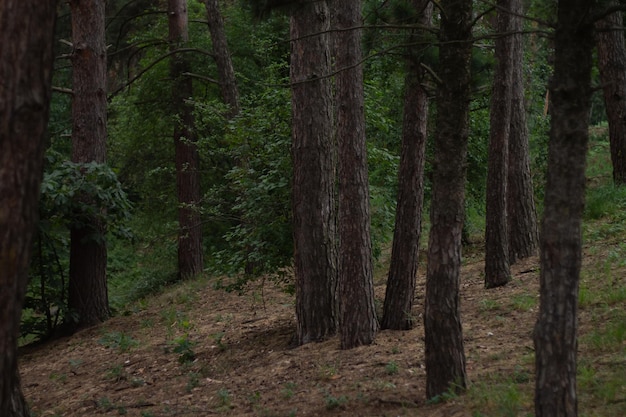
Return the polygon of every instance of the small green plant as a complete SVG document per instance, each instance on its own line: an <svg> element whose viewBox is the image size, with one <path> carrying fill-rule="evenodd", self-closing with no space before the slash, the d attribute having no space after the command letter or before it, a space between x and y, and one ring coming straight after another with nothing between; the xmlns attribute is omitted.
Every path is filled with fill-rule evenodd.
<svg viewBox="0 0 626 417"><path fill-rule="evenodd" d="M485 312L499 310L500 308L500 304L498 301L491 299L481 299L479 303L479 309L481 312Z"/></svg>
<svg viewBox="0 0 626 417"><path fill-rule="evenodd" d="M297 386L295 383L291 382L286 382L288 383L285 383L284 387L281 392L283 398L288 399L292 398L295 394L295 390Z"/></svg>
<svg viewBox="0 0 626 417"><path fill-rule="evenodd" d="M325 399L325 405L327 410L332 410L337 408L342 407L348 402L348 398L344 395L338 396L340 397L335 397L331 395L327 392L324 397Z"/></svg>
<svg viewBox="0 0 626 417"><path fill-rule="evenodd" d="M186 387L186 391L189 393L190 392L195 388L199 386L200 381L199 383L200 374L196 372L190 372L188 375L188 379Z"/></svg>
<svg viewBox="0 0 626 417"><path fill-rule="evenodd" d="M594 347L599 350L606 351L614 350L621 346L623 346L626 341L626 322L623 318L619 320L615 317L607 322L605 326L594 329L588 336L589 340Z"/></svg>
<svg viewBox="0 0 626 417"><path fill-rule="evenodd" d="M71 368L74 373L83 362L82 360L78 359L79 360L69 359L69 363Z"/></svg>
<svg viewBox="0 0 626 417"><path fill-rule="evenodd" d="M520 369L516 369L512 378L501 376L474 384L469 387L467 396L473 405L472 408L478 408L472 414L476 416L489 416L516 417L522 414L532 403L532 394L530 380L530 375Z"/></svg>
<svg viewBox="0 0 626 417"><path fill-rule="evenodd" d="M176 294L176 297L174 301L175 303L185 305L190 305L194 303L196 301L197 297L196 293L194 292L190 289L189 291L182 291Z"/></svg>
<svg viewBox="0 0 626 417"><path fill-rule="evenodd" d="M96 401L97 405L97 407L102 409L104 412L108 412L112 411L117 410L118 415L126 415L127 413L127 408L121 405L116 405L110 401L107 397L102 397Z"/></svg>
<svg viewBox="0 0 626 417"><path fill-rule="evenodd" d="M376 381L375 379L375 385L377 389L385 390L386 389L395 389L396 387L396 385L394 383L387 381L377 379Z"/></svg>
<svg viewBox="0 0 626 417"><path fill-rule="evenodd" d="M218 314L216 317L216 322L219 323L227 323L227 324L231 322L233 318L233 315L230 313L224 314L226 315Z"/></svg>
<svg viewBox="0 0 626 417"><path fill-rule="evenodd" d="M178 310L176 307L172 306L165 310L161 311L160 315L162 319L168 327L173 328L177 327L185 330L191 327L191 325L187 315L184 311Z"/></svg>
<svg viewBox="0 0 626 417"><path fill-rule="evenodd" d="M62 383L66 382L67 378L67 374L63 373L58 373L54 372L50 374L49 379L54 381L58 381Z"/></svg>
<svg viewBox="0 0 626 417"><path fill-rule="evenodd" d="M530 382L531 378L529 371L519 366L516 366L512 376L512 381L519 384L526 383Z"/></svg>
<svg viewBox="0 0 626 417"><path fill-rule="evenodd" d="M155 417L153 413L149 411L142 411L140 415L142 417Z"/></svg>
<svg viewBox="0 0 626 417"><path fill-rule="evenodd" d="M620 187L615 185L610 181L609 183L590 188L587 192L586 197L586 201L584 214L584 218L588 220L595 220L614 215L624 208L626 204L626 187Z"/></svg>
<svg viewBox="0 0 626 417"><path fill-rule="evenodd" d="M591 292L585 279L582 279L579 286L578 301L580 309L584 309L592 305L594 301L592 292Z"/></svg>
<svg viewBox="0 0 626 417"><path fill-rule="evenodd" d="M114 410L116 408L113 403L112 403L108 397L101 397L96 401L97 405L97 407L102 409L102 410L106 412Z"/></svg>
<svg viewBox="0 0 626 417"><path fill-rule="evenodd" d="M337 374L337 370L335 366L333 365L323 365L319 367L319 379L324 380L331 380L335 379Z"/></svg>
<svg viewBox="0 0 626 417"><path fill-rule="evenodd" d="M130 351L134 347L138 346L139 342L135 339L123 332L112 331L103 335L99 340L98 343L108 348L117 349L119 353L124 353Z"/></svg>
<svg viewBox="0 0 626 417"><path fill-rule="evenodd" d="M141 327L144 328L153 328L155 323L154 324L154 320L150 318L146 319L143 319L141 322Z"/></svg>
<svg viewBox="0 0 626 417"><path fill-rule="evenodd" d="M260 402L261 398L260 392L256 391L255 392L251 394L248 396L248 400L251 405L256 407Z"/></svg>
<svg viewBox="0 0 626 417"><path fill-rule="evenodd" d="M399 368L397 363L395 361L391 361L385 365L385 369L388 375L394 375L398 373L399 372Z"/></svg>
<svg viewBox="0 0 626 417"><path fill-rule="evenodd" d="M130 383L131 387L135 387L133 388L139 387L145 385L145 380L141 378L133 377L135 378L131 378Z"/></svg>
<svg viewBox="0 0 626 417"><path fill-rule="evenodd" d="M223 343L223 339L226 333L222 332L218 332L210 335L216 345L220 351L225 351L227 348L226 344Z"/></svg>
<svg viewBox="0 0 626 417"><path fill-rule="evenodd" d="M118 382L124 380L126 380L128 376L123 366L118 364L109 369L106 374L107 379L113 380L114 382Z"/></svg>
<svg viewBox="0 0 626 417"><path fill-rule="evenodd" d="M529 311L536 306L538 301L537 297L530 294L519 294L512 297L512 301L513 307L517 310Z"/></svg>
<svg viewBox="0 0 626 417"><path fill-rule="evenodd" d="M189 335L185 333L185 335L177 337L173 342L174 347L173 351L179 355L178 359L179 363L183 364L192 362L196 359L195 353L193 350L194 342L189 339Z"/></svg>
<svg viewBox="0 0 626 417"><path fill-rule="evenodd" d="M438 404L446 402L450 400L458 397L458 392L460 389L458 384L452 384L447 391L441 394L435 396L427 400L427 404Z"/></svg>
<svg viewBox="0 0 626 417"><path fill-rule="evenodd" d="M231 403L231 395L230 391L225 388L221 388L217 391L217 395L219 403L219 407L228 408L230 407Z"/></svg>
<svg viewBox="0 0 626 417"><path fill-rule="evenodd" d="M606 301L608 305L614 305L626 301L626 287L620 287L607 292L606 295Z"/></svg>
<svg viewBox="0 0 626 417"><path fill-rule="evenodd" d="M581 360L578 365L577 370L577 379L579 386L583 389L591 389L597 382L596 370L594 368L589 362L590 361Z"/></svg>
<svg viewBox="0 0 626 417"><path fill-rule="evenodd" d="M498 415L505 417L517 417L519 413L522 409L522 398L520 393L517 387L514 383L510 383L505 386L502 393L497 409L498 411Z"/></svg>

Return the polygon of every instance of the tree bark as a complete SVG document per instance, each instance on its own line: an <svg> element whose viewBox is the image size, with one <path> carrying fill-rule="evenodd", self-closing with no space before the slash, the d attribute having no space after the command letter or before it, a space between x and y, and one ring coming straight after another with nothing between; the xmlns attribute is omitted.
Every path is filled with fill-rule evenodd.
<svg viewBox="0 0 626 417"><path fill-rule="evenodd" d="M20 319L27 282L32 239L37 221L39 194L43 168L44 138L48 120L53 56L52 50L56 12L56 1L23 0L10 2L0 2L0 84L0 202L0 306L0 417L25 417L30 414L21 391L17 362L17 354Z"/></svg>
<svg viewBox="0 0 626 417"><path fill-rule="evenodd" d="M596 41L600 79L603 89L605 106L608 120L611 157L613 168L613 179L615 184L621 185L626 184L626 42L624 38L622 11L615 11L596 23ZM620 1L614 0L607 5L613 6L618 5Z"/></svg>
<svg viewBox="0 0 626 417"><path fill-rule="evenodd" d="M466 371L459 303L459 287L464 209L470 89L470 78L472 0L441 0L441 12L439 77L441 81L437 95L437 130L435 142L431 210L431 228L429 241L424 322L425 330L425 361L427 376L426 396L430 399L450 390L460 391L466 388Z"/></svg>
<svg viewBox="0 0 626 417"><path fill-rule="evenodd" d="M303 0L301 6L291 15L291 51L290 78L292 85L292 154L294 174L292 199L294 246L294 266L296 281L296 311L298 344L322 340L335 334L337 330L337 249L335 179L336 151L333 132L333 109L331 80L326 76L331 73L330 50L330 12L326 1L310 2Z"/></svg>
<svg viewBox="0 0 626 417"><path fill-rule="evenodd" d="M511 65L513 69L511 88L511 125L509 135L509 155L507 191L507 205L509 256L509 261L512 265L519 259L523 259L535 255L538 247L538 231L537 218L530 164L529 137L526 115L524 80L524 51L522 31L523 27L523 0L511 0L511 7L513 14L511 15L512 51Z"/></svg>
<svg viewBox="0 0 626 417"><path fill-rule="evenodd" d="M537 417L576 417L577 411L576 376L578 287L581 263L581 221L584 204L585 172L591 92L591 75L593 38L592 23L588 21L594 2L582 0L559 1L557 26L555 34L555 59L554 74L550 84L551 108L551 122L545 204L541 241L540 308L534 334L536 361L535 412Z"/></svg>
<svg viewBox="0 0 626 417"><path fill-rule="evenodd" d="M427 138L428 106L428 94L421 85L425 72L420 63L420 59L409 51L405 84L402 144L398 177L399 188L392 251L381 324L382 329L407 330L413 327L413 319L411 314L415 292L419 255L424 188L424 175L425 153ZM433 5L429 0L414 0L413 5L420 16L416 23L429 26L432 18ZM409 44L418 41L423 32L415 31L409 38Z"/></svg>
<svg viewBox="0 0 626 417"><path fill-rule="evenodd" d="M336 68L338 72L336 79L337 137L339 144L339 289L340 316L339 326L342 349L348 349L362 345L370 344L374 340L378 327L374 302L372 251L370 229L369 190L365 130L363 72L361 61L362 57L361 34L362 21L360 0L335 0L334 5L335 32L334 56Z"/></svg>
<svg viewBox="0 0 626 417"><path fill-rule="evenodd" d="M106 138L107 110L106 92L107 66L105 35L105 2L101 0L70 0L73 48L72 57L72 79L73 83L72 108L72 161L79 163L104 163L106 158ZM107 250L105 240L105 225L94 218L72 227L71 232L68 305L79 321L70 325L81 327L93 325L106 320L110 315L108 299L106 270L107 258ZM87 196L76 196L87 204L91 204Z"/></svg>
<svg viewBox="0 0 626 417"><path fill-rule="evenodd" d="M240 110L239 95L235 73L229 51L223 19L218 7L218 0L204 0L205 7L207 12L209 30L213 46L213 51L218 73L218 77L222 98L229 107L227 115L228 120L238 114Z"/></svg>
<svg viewBox="0 0 626 417"><path fill-rule="evenodd" d="M203 271L203 256L201 220L198 207L201 197L200 184L199 157L195 133L193 129L194 122L192 105L189 101L193 94L193 88L192 79L184 74L191 72L191 66L184 54L173 54L170 63L170 75L172 79L172 113L174 117L174 134L176 177L177 186L179 231L178 236L178 272L179 278L184 279L192 277ZM168 0L168 14L170 50L174 52L185 44L188 40L188 23L187 4L186 0Z"/></svg>
<svg viewBox="0 0 626 417"><path fill-rule="evenodd" d="M494 75L490 114L490 139L488 157L485 244L485 288L492 288L502 286L510 281L510 266L509 261L507 215L507 182L509 147L509 135L511 122L512 72L512 39L510 35L504 35L511 31L511 0L498 0L495 48L495 56L497 63Z"/></svg>

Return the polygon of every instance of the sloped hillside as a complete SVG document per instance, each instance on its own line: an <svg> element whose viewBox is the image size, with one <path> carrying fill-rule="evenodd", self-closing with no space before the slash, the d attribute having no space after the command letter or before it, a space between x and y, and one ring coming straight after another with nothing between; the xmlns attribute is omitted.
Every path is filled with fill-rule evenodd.
<svg viewBox="0 0 626 417"><path fill-rule="evenodd" d="M22 382L35 416L207 416L211 415L238 416L532 416L533 369L534 365L532 333L538 306L538 258L532 258L514 266L512 283L502 289L484 290L482 279L482 255L477 247L466 250L462 276L462 310L468 374L472 384L466 395L446 397L435 403L425 403L424 336L420 317L423 306L424 269L422 265L414 314L418 319L414 331L381 331L373 345L346 351L340 350L338 338L294 348L291 343L294 330L294 299L269 283L252 285L243 296L213 289L210 281L200 279L176 286L165 293L132 305L121 315L100 326L36 348L24 348L21 359ZM581 416L626 416L626 287L624 254L626 245L610 238L585 247L585 263L581 286L581 322L579 382ZM382 305L385 273L381 273L376 288L377 300Z"/></svg>

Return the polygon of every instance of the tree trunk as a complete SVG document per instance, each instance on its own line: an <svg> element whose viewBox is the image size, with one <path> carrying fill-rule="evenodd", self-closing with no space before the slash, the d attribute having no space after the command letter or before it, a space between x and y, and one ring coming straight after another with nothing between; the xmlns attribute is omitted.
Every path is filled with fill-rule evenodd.
<svg viewBox="0 0 626 417"><path fill-rule="evenodd" d="M179 53L173 55L170 62L170 75L172 79L172 113L174 117L174 132L175 158L179 224L178 241L178 272L179 278L184 279L192 277L202 272L203 264L202 230L198 204L201 198L200 186L199 159L195 133L193 129L194 122L192 105L189 101L193 94L193 88L192 79L184 74L191 72L191 66L184 54ZM188 17L186 0L168 0L169 43L171 51L176 51L188 41Z"/></svg>
<svg viewBox="0 0 626 417"><path fill-rule="evenodd" d="M223 19L219 10L217 0L204 0L205 7L207 12L209 30L213 46L213 51L218 73L218 77L222 98L229 107L227 118L229 119L238 114L240 110L239 95L235 74L227 42Z"/></svg>
<svg viewBox="0 0 626 417"><path fill-rule="evenodd" d="M442 15L440 34L440 49L439 76L441 80L437 95L437 130L434 154L433 185L431 208L431 228L429 242L424 322L425 330L425 361L427 376L426 396L430 399L451 389L458 391L466 388L466 371L459 303L459 287L464 209L470 89L470 61L472 49L471 38L472 0L442 0L440 4Z"/></svg>
<svg viewBox="0 0 626 417"><path fill-rule="evenodd" d="M335 0L334 4L335 34L334 55L336 68L338 72L336 79L337 139L339 143L339 304L340 314L339 326L342 349L348 349L362 345L370 344L374 340L378 327L374 302L372 251L370 229L369 189L365 131L363 73L361 62L362 57L361 34L361 0Z"/></svg>
<svg viewBox="0 0 626 417"><path fill-rule="evenodd" d="M428 96L421 84L425 72L421 66L418 54L413 54L409 51L405 88L402 143L399 172L399 188L392 251L381 324L382 329L409 330L413 325L412 311L419 257L424 187L424 170L427 135L428 107ZM433 7L429 0L413 0L413 5L420 16L416 23L422 25L430 25ZM409 38L409 44L419 40L422 31L415 31Z"/></svg>
<svg viewBox="0 0 626 417"><path fill-rule="evenodd" d="M529 138L526 115L524 80L524 51L522 31L523 27L523 0L511 0L511 11L512 50L511 65L513 69L511 88L511 125L509 135L509 158L507 186L507 204L509 259L510 264L514 264L516 260L526 258L536 254L538 245L538 228L533 186L530 165Z"/></svg>
<svg viewBox="0 0 626 417"><path fill-rule="evenodd" d="M38 202L43 166L44 137L48 120L53 56L52 50L56 12L56 1L22 0L11 2L0 2L0 88L0 202L0 306L0 417L25 417L29 415L19 382L17 355L20 319L27 282L32 239L37 222Z"/></svg>
<svg viewBox="0 0 626 417"><path fill-rule="evenodd" d="M333 133L333 113L331 81L327 76L331 71L329 35L330 15L326 1L313 2L303 1L301 6L291 15L291 51L290 78L292 86L292 155L294 172L292 201L294 245L294 267L296 279L296 312L298 345L321 340L337 333L337 254L335 176L336 152Z"/></svg>
<svg viewBox="0 0 626 417"><path fill-rule="evenodd" d="M559 1L557 28L555 34L555 59L554 74L550 84L551 108L551 125L548 155L548 169L541 240L540 309L534 333L534 341L536 356L535 412L537 417L575 417L577 412L576 377L578 287L581 263L581 221L584 204L585 172L590 107L592 54L593 40L592 23L584 18L590 16L593 3L585 0Z"/></svg>
<svg viewBox="0 0 626 417"><path fill-rule="evenodd" d="M495 56L497 63L494 75L490 114L490 139L488 157L485 244L485 288L492 288L502 286L510 281L510 266L509 261L507 215L507 182L509 147L509 136L511 120L512 46L512 39L510 35L503 35L511 31L511 0L498 0L495 48Z"/></svg>
<svg viewBox="0 0 626 417"><path fill-rule="evenodd" d="M73 45L72 62L73 97L72 104L72 161L79 163L104 163L106 158L106 127L107 121L106 80L105 7L104 1L98 0L70 0ZM68 307L76 314L78 322L70 324L80 327L92 325L106 320L110 315L108 299L106 270L107 258L107 250L105 240L105 225L94 218L71 228ZM76 196L87 204L91 202L84 196Z"/></svg>
<svg viewBox="0 0 626 417"><path fill-rule="evenodd" d="M611 156L613 168L613 179L616 184L626 184L626 42L624 38L622 11L615 11L596 23L596 39L599 71L601 83L603 87L605 106L608 119ZM613 6L620 4L618 0L613 0L608 3Z"/></svg>

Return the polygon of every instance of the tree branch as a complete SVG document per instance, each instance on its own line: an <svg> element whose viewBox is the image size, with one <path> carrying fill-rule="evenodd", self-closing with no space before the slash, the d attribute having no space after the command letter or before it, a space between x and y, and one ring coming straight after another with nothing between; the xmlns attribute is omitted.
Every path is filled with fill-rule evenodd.
<svg viewBox="0 0 626 417"><path fill-rule="evenodd" d="M213 54L208 51L197 48L181 48L173 51L170 51L159 57L149 64L135 75L135 76L109 94L108 99L109 101L123 90L139 79L140 77L156 65L165 59L176 54L181 53L193 52L200 53L210 56Z"/></svg>
<svg viewBox="0 0 626 417"><path fill-rule="evenodd" d="M202 75L189 72L183 72L181 75L199 79L207 82L219 85L219 82L216 80Z"/></svg>
<svg viewBox="0 0 626 417"><path fill-rule="evenodd" d="M73 90L68 88L51 86L52 91L53 91L65 94L72 95L73 95Z"/></svg>

